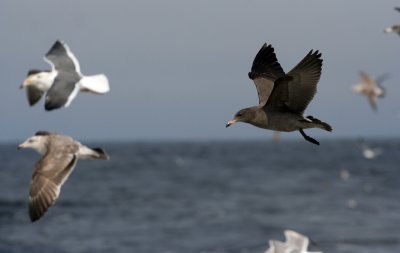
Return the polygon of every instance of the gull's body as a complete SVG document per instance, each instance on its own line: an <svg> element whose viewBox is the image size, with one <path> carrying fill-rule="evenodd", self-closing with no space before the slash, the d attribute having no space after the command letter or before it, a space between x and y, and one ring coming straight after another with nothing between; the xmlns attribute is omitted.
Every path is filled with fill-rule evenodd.
<svg viewBox="0 0 400 253"><path fill-rule="evenodd" d="M21 87L26 89L28 100L31 106L37 103L43 95L46 92L45 105L45 109L50 110L57 109L61 107L68 107L79 91L87 91L99 94L103 94L109 91L109 85L107 77L103 74L91 76L85 76L81 74L79 62L66 44L60 41L56 41L44 58L51 66L51 70L39 71L41 70L30 70Z"/></svg>
<svg viewBox="0 0 400 253"><path fill-rule="evenodd" d="M309 128L320 128L329 131L333 130L328 124L317 119L311 116L303 117L304 111L316 93L316 89L321 73L322 64L321 53L311 51L306 55L302 61L286 74L285 73L277 60L274 50L271 45L264 44L256 56L249 74L249 78L253 80L257 90L259 99L259 105L243 109L236 113L235 117L227 123L227 127L237 122L245 122L261 128L284 132L299 131L306 140L318 145L318 141L306 135L303 130Z"/></svg>
<svg viewBox="0 0 400 253"><path fill-rule="evenodd" d="M36 163L33 172L29 195L29 211L32 222L42 217L49 207L54 204L59 196L61 188L64 183L73 170L76 164L78 159L109 159L107 155L102 149L98 148L91 149L70 137L55 133L40 131L33 136L29 138L23 143L18 146L19 149L24 148L32 148L44 156Z"/></svg>
<svg viewBox="0 0 400 253"><path fill-rule="evenodd" d="M376 99L377 97L381 97L380 98L385 96L385 90L381 84L387 77L386 75L383 75L379 77L375 80L369 76L369 75L364 72L360 72L360 77L362 82L353 86L352 89L354 92L359 93L367 97L370 104L373 110L375 111L377 110Z"/></svg>
<svg viewBox="0 0 400 253"><path fill-rule="evenodd" d="M284 233L286 241L284 242L279 241L275 240L270 240L269 243L269 248L264 252L267 253L323 253L321 252L309 252L307 248L308 248L309 242L309 238L306 236L291 230L285 230Z"/></svg>

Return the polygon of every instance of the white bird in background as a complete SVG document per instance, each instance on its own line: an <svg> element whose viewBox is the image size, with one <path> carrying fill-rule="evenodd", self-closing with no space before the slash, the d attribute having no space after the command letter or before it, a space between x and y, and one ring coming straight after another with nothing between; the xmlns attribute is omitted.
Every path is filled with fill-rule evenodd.
<svg viewBox="0 0 400 253"><path fill-rule="evenodd" d="M400 25L393 25L393 26L385 28L384 31L386 33L398 33L396 34L400 35ZM400 12L400 7L395 7L394 9Z"/></svg>
<svg viewBox="0 0 400 253"><path fill-rule="evenodd" d="M18 146L18 149L25 148L31 148L43 155L41 159L35 165L32 177L29 194L29 212L32 223L41 218L45 213L49 207L53 205L59 196L62 185L66 181L76 165L78 159L100 159L105 160L109 159L108 155L100 148L90 148L81 144L80 142L74 140L70 137L55 133L40 131Z"/></svg>
<svg viewBox="0 0 400 253"><path fill-rule="evenodd" d="M379 156L383 153L383 149L381 148L372 148L365 144L362 147L362 151L364 158L369 159L374 159Z"/></svg>
<svg viewBox="0 0 400 253"><path fill-rule="evenodd" d="M359 142L359 146L362 152L362 155L367 159L374 159L383 154L383 149L378 147L371 147L364 141L366 140L361 139L357 142Z"/></svg>
<svg viewBox="0 0 400 253"><path fill-rule="evenodd" d="M77 59L66 44L61 41L56 41L50 50L45 56L44 60L50 64L52 68L51 70L30 70L27 75L20 88L26 88L27 95L29 103L32 106L38 102L44 93L46 93L45 102L45 109L50 110L57 109L61 107L68 107L79 91L90 92L98 94L103 94L108 92L110 88L107 77L103 74L88 76L82 75L79 63Z"/></svg>
<svg viewBox="0 0 400 253"><path fill-rule="evenodd" d="M388 78L387 74L379 76L379 77L374 80L374 79L364 72L360 71L360 77L362 82L359 84L354 85L352 88L353 92L359 93L366 96L373 110L375 111L377 110L376 99L377 97L381 97L380 98L385 96L385 90L381 84L384 80Z"/></svg>
<svg viewBox="0 0 400 253"><path fill-rule="evenodd" d="M306 236L291 230L285 230L284 233L286 240L287 241L283 242L275 240L270 240L269 243L269 248L264 252L267 253L323 253L321 252L310 252L307 250L309 243L309 238Z"/></svg>

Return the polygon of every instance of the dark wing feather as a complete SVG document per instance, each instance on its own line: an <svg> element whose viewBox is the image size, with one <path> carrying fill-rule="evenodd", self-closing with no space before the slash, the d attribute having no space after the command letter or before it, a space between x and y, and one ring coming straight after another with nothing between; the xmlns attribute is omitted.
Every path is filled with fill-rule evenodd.
<svg viewBox="0 0 400 253"><path fill-rule="evenodd" d="M41 98L44 93L43 91L34 86L30 85L26 86L26 92L27 96L30 106L32 106L38 102Z"/></svg>
<svg viewBox="0 0 400 253"><path fill-rule="evenodd" d="M400 7L395 7L394 9L400 12Z"/></svg>
<svg viewBox="0 0 400 253"><path fill-rule="evenodd" d="M57 76L52 85L46 94L45 103L45 109L50 110L57 109L63 106L67 103L69 98L75 89L80 88L76 86L80 79L80 78L77 74L73 73L64 72L60 71Z"/></svg>
<svg viewBox="0 0 400 253"><path fill-rule="evenodd" d="M293 79L288 83L288 98L287 105L291 111L301 113L303 113L306 108L314 96L316 92L317 88L317 84L320 78L322 66L321 54L317 51L313 52L312 49L287 75Z"/></svg>
<svg viewBox="0 0 400 253"><path fill-rule="evenodd" d="M32 221L35 221L42 217L49 207L53 205L59 196L61 187L75 166L77 161L77 157L73 151L77 148L72 145L66 145L62 150L51 153L47 153L36 165L33 174L30 188L29 199L29 212Z"/></svg>
<svg viewBox="0 0 400 253"><path fill-rule="evenodd" d="M274 81L280 77L284 76L285 74L283 70L278 61L274 52L274 48L270 45L264 44L257 54L254 60L252 65L251 72L249 72L249 78L253 80L257 90L259 99L259 104L264 105L267 101L271 93L274 86Z"/></svg>
<svg viewBox="0 0 400 253"><path fill-rule="evenodd" d="M289 76L285 76L276 80L273 89L269 98L267 102L264 107L265 108L269 108L278 111L282 109L286 110L289 109L287 105L289 100L289 82L293 80L293 78Z"/></svg>
<svg viewBox="0 0 400 253"><path fill-rule="evenodd" d="M62 42L57 40L52 47L45 56L45 57L49 62L57 71L60 70L71 72L75 72L80 73L80 67L79 63L76 58L65 43Z"/></svg>

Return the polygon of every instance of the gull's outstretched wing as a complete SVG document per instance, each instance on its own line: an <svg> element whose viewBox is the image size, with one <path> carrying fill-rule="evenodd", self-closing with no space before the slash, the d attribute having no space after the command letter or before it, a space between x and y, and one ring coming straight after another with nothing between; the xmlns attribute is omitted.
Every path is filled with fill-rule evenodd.
<svg viewBox="0 0 400 253"><path fill-rule="evenodd" d="M57 147L52 147L48 151L37 163L34 170L31 183L29 195L29 213L32 221L36 221L42 217L51 205L53 205L59 196L61 187L67 179L75 166L77 161L77 157L75 154L78 148L77 145L69 143L63 143L61 140L60 144L54 144L59 146Z"/></svg>
<svg viewBox="0 0 400 253"><path fill-rule="evenodd" d="M32 106L38 102L40 100L44 93L45 92L41 90L34 86L30 85L26 87L26 92L27 96L30 106Z"/></svg>
<svg viewBox="0 0 400 253"><path fill-rule="evenodd" d="M249 78L253 80L257 90L259 99L259 105L265 105L273 89L275 80L285 75L284 71L277 60L276 56L274 52L274 48L270 45L264 44L257 54L254 60L252 65L251 72L249 72Z"/></svg>
<svg viewBox="0 0 400 253"><path fill-rule="evenodd" d="M81 75L79 63L77 59L66 44L64 42L57 40L52 47L45 56L44 60L48 62L55 70L60 71L60 70L70 72L75 72Z"/></svg>
<svg viewBox="0 0 400 253"><path fill-rule="evenodd" d="M311 50L291 71L286 74L293 80L288 82L288 98L287 105L292 111L296 112L303 113L306 108L313 98L316 92L317 88L317 84L320 78L322 67L322 63L321 54L317 51L314 52Z"/></svg>

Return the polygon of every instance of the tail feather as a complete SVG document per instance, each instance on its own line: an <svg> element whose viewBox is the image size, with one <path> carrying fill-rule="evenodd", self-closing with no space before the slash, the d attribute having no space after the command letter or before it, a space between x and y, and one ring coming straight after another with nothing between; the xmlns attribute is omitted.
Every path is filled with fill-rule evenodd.
<svg viewBox="0 0 400 253"><path fill-rule="evenodd" d="M99 75L86 76L82 77L82 78L79 82L81 91L92 92L98 94L103 94L109 92L110 89L108 79L104 74L97 74Z"/></svg>
<svg viewBox="0 0 400 253"><path fill-rule="evenodd" d="M330 132L332 131L332 127L328 124L327 123L322 121L318 119L313 117L314 116L307 116L306 118L312 121L312 123L316 124L318 127Z"/></svg>
<svg viewBox="0 0 400 253"><path fill-rule="evenodd" d="M96 154L92 155L92 158L97 159L108 160L109 158L109 157L106 153L102 148L96 147L98 148L93 148L91 149L96 152L94 153Z"/></svg>

